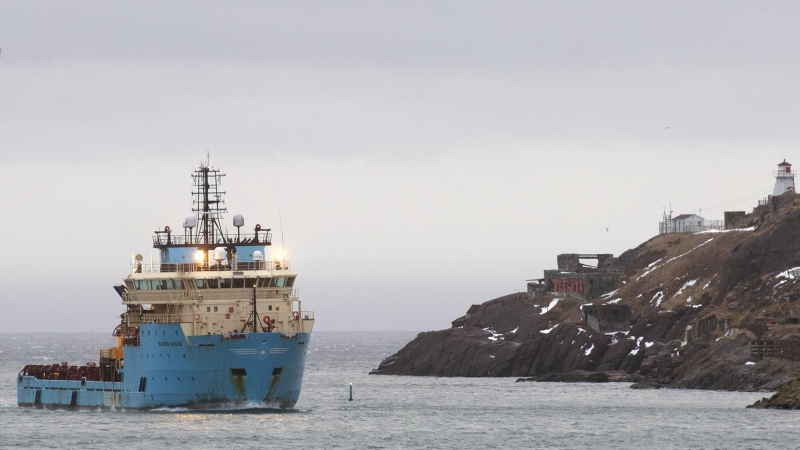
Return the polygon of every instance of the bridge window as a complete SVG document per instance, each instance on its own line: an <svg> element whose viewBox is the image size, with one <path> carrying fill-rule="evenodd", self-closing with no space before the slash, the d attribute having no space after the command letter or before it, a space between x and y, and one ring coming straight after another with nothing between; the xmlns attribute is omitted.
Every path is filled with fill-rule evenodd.
<svg viewBox="0 0 800 450"><path fill-rule="evenodd" d="M205 289L207 288L206 281L205 279L196 279L196 285L198 289Z"/></svg>
<svg viewBox="0 0 800 450"><path fill-rule="evenodd" d="M172 289L172 285L171 280L167 279L163 279L165 280L160 280L159 285L159 289L164 290Z"/></svg>
<svg viewBox="0 0 800 450"><path fill-rule="evenodd" d="M277 278L272 278L270 281L269 287L284 287L286 283L286 277L275 277Z"/></svg>
<svg viewBox="0 0 800 450"><path fill-rule="evenodd" d="M172 280L174 289L184 289L182 280Z"/></svg>
<svg viewBox="0 0 800 450"><path fill-rule="evenodd" d="M270 284L271 278L259 278L258 281L258 287L263 287L261 288L268 287Z"/></svg>
<svg viewBox="0 0 800 450"><path fill-rule="evenodd" d="M221 278L220 281L220 287L226 289L231 288L232 284L232 280L229 278Z"/></svg>
<svg viewBox="0 0 800 450"><path fill-rule="evenodd" d="M253 277L248 277L246 278L245 279L245 287L248 288L252 288L256 286L256 283L257 279Z"/></svg>
<svg viewBox="0 0 800 450"><path fill-rule="evenodd" d="M280 288L287 287L292 287L294 283L295 277L278 277L269 279L269 283L268 287L276 287Z"/></svg>
<svg viewBox="0 0 800 450"><path fill-rule="evenodd" d="M234 278L233 281L233 288L244 288L244 278Z"/></svg>

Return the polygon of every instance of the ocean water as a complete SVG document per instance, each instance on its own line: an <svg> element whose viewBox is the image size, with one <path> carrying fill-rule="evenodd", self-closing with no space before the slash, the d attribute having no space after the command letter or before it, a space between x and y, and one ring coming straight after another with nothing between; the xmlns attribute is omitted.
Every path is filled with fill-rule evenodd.
<svg viewBox="0 0 800 450"><path fill-rule="evenodd" d="M534 448L576 448L619 449L668 448L767 449L800 447L800 412L752 410L744 407L767 394L671 390L633 390L626 384L515 383L513 379L435 378L371 376L367 372L414 337L415 333L313 333L302 395L294 411L268 410L257 405L208 411L168 408L152 411L56 411L16 407L16 373L27 363L96 361L98 348L112 345L108 334L0 334L0 448L223 448L227 449L274 448L320 449L351 448L429 448L433 449ZM354 384L354 402L347 401L349 382Z"/></svg>

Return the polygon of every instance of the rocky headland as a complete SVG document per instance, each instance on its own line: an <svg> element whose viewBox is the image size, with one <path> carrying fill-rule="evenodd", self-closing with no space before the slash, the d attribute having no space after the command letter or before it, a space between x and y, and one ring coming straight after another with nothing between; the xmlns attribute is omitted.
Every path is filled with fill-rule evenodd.
<svg viewBox="0 0 800 450"><path fill-rule="evenodd" d="M796 378L782 385L772 397L768 398L765 397L748 406L748 408L765 409L800 409L800 378Z"/></svg>
<svg viewBox="0 0 800 450"><path fill-rule="evenodd" d="M800 272L791 269L800 267L800 196L789 192L775 199L772 207L750 217L744 228L711 232L662 234L620 255L613 268L619 278L618 288L590 300L563 292L514 293L470 307L467 314L454 320L450 329L422 333L395 354L382 361L372 374L395 375L488 377L511 377L541 381L627 381L640 388L661 387L756 391L772 391L800 375ZM589 326L580 306L621 305L631 314L623 329L599 330Z"/></svg>

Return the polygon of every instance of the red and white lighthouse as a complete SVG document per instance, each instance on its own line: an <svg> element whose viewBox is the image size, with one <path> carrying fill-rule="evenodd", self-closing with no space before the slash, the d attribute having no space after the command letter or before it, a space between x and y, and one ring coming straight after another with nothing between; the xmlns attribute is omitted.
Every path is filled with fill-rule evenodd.
<svg viewBox="0 0 800 450"><path fill-rule="evenodd" d="M778 164L778 169L775 173L776 179L775 185L772 197L781 195L790 189L793 193L795 189L794 177L796 172L791 169L791 164L784 159L784 162Z"/></svg>

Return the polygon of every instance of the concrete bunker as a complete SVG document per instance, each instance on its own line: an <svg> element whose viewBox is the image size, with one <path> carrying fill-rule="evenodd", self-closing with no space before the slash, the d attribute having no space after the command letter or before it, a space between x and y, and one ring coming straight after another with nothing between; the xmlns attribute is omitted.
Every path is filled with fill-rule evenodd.
<svg viewBox="0 0 800 450"><path fill-rule="evenodd" d="M560 293L583 299L593 299L613 290L618 287L620 277L618 259L611 254L584 254L569 253L557 255L558 270L544 270L544 278L536 280L529 280L528 287L528 293L530 297L546 292ZM591 260L595 264L588 264Z"/></svg>

